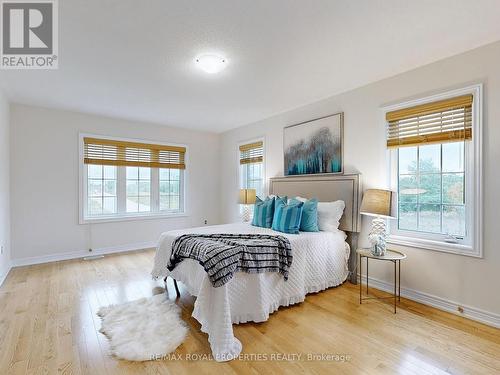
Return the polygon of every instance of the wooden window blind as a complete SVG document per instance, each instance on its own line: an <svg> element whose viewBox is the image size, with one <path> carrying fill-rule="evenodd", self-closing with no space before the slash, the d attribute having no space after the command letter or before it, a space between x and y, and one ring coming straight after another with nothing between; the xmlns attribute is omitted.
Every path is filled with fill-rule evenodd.
<svg viewBox="0 0 500 375"><path fill-rule="evenodd" d="M239 147L240 153L240 164L244 164L255 163L263 162L263 142L259 141L254 143L242 145Z"/></svg>
<svg viewBox="0 0 500 375"><path fill-rule="evenodd" d="M387 138L387 148L394 148L435 143L441 143L472 139L472 111L473 95L464 95L458 97L434 102L389 112L385 115L388 123Z"/></svg>
<svg viewBox="0 0 500 375"><path fill-rule="evenodd" d="M181 147L132 142L84 137L84 163L89 164L123 166L131 166L160 168L185 169L185 157L186 147Z"/></svg>

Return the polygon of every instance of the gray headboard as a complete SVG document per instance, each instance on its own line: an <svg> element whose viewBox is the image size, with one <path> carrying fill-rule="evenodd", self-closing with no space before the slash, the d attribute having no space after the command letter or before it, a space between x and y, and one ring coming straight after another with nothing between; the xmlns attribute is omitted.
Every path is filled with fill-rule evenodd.
<svg viewBox="0 0 500 375"><path fill-rule="evenodd" d="M357 239L357 235L361 230L361 220L359 209L361 202L362 187L361 186L361 175L357 174L329 175L326 174L322 175L293 176L270 178L269 193L284 196L285 195L290 197L299 196L306 198L316 198L320 201L328 201L343 200L345 204L344 214L341 219L339 228L347 233L348 237L347 241L351 248L351 253L349 265L350 271L356 270L357 263L356 258ZM351 281L356 283L356 274L354 271L351 276Z"/></svg>

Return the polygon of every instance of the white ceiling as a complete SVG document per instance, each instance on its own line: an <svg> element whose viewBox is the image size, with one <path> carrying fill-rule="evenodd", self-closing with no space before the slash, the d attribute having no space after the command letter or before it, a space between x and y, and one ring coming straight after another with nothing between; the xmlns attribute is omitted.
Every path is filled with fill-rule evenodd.
<svg viewBox="0 0 500 375"><path fill-rule="evenodd" d="M270 116L500 39L500 1L495 0L236 0L59 0L59 69L55 71L0 71L0 84L11 100L15 102L87 112L123 118L220 132ZM208 75L195 68L193 60L198 53L218 52L229 59L228 67L218 75Z"/></svg>

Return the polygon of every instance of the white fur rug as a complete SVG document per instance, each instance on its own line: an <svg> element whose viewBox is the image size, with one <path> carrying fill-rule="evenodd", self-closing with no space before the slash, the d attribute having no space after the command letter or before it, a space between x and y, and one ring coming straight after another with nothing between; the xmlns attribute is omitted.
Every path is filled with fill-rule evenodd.
<svg viewBox="0 0 500 375"><path fill-rule="evenodd" d="M102 326L100 332L106 335L110 342L111 351L116 357L132 361L146 361L157 355L162 356L172 352L183 342L187 334L188 330L180 315L180 308L174 303L166 298L165 294L159 294L152 297L137 300L118 305L112 305L100 308L98 314L102 319Z"/></svg>

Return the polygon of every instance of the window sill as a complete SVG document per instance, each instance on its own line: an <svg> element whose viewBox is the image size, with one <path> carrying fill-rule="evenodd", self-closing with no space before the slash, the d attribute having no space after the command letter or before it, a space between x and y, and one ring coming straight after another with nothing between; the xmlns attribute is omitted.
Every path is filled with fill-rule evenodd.
<svg viewBox="0 0 500 375"><path fill-rule="evenodd" d="M189 216L186 212L174 213L160 213L156 212L154 213L150 213L130 215L112 216L89 218L80 219L80 224L106 223L112 222L135 221L149 220L187 217Z"/></svg>
<svg viewBox="0 0 500 375"><path fill-rule="evenodd" d="M448 253L479 258L482 258L482 255L479 249L474 249L472 246L459 244L449 243L444 242L412 237L394 235L390 235L387 240L387 243L396 245L416 248L436 251Z"/></svg>

